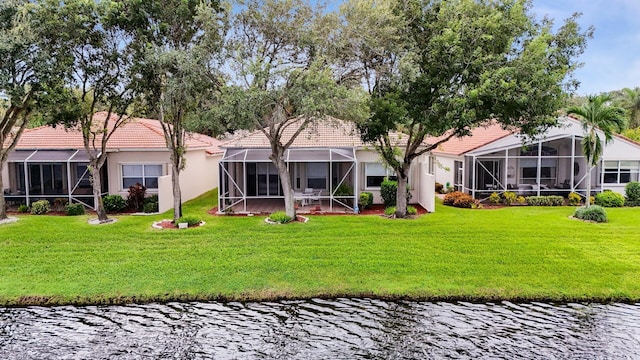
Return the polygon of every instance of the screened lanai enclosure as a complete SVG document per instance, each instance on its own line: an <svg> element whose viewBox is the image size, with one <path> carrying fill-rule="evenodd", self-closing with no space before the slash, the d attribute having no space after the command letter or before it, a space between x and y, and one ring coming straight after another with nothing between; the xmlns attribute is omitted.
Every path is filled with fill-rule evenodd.
<svg viewBox="0 0 640 360"><path fill-rule="evenodd" d="M8 167L9 181L8 186L3 189L5 198L9 206L17 206L22 204L29 205L37 200L45 199L52 203L57 199L64 199L70 203L80 203L92 209L95 203L88 169L89 155L83 150L17 150L8 155ZM102 175L103 192L107 193L106 165L104 165Z"/></svg>
<svg viewBox="0 0 640 360"><path fill-rule="evenodd" d="M285 160L289 170L296 205L300 210L318 206L324 211L354 211L357 206L358 195L356 190L357 178L357 164L354 148L292 148L285 151ZM284 196L279 175L270 158L271 150L262 148L227 148L220 163L219 202L219 212L251 213L266 211L263 204L273 204L277 208L284 209Z"/></svg>
<svg viewBox="0 0 640 360"><path fill-rule="evenodd" d="M455 187L472 195L477 198L486 198L492 193L510 191L523 196L559 195L566 196L571 192L586 195L587 162L582 152L581 137L574 135L564 135L524 145L520 144L512 144L497 148L481 149L467 153L464 158L464 164L460 161L456 161L454 166L455 176ZM601 171L604 165L602 161L592 173L592 192L601 191L607 179L606 171ZM464 176L466 172L470 172L474 176Z"/></svg>

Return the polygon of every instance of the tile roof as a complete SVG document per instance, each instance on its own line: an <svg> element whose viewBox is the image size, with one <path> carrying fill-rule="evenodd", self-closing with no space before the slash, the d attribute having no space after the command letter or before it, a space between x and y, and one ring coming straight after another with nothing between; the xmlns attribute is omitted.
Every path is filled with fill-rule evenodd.
<svg viewBox="0 0 640 360"><path fill-rule="evenodd" d="M157 120L138 118L132 118L115 131L109 140L107 146L107 150L142 149L167 149L161 126ZM80 149L84 148L82 134L78 128L66 129L62 126L53 127L49 126L43 126L25 130L15 148L17 149ZM202 134L188 133L186 140L187 149L205 149L209 153L215 153L219 152L220 141L214 138ZM94 119L99 122L107 121L107 112L94 113ZM116 121L116 115L112 115L109 121Z"/></svg>
<svg viewBox="0 0 640 360"><path fill-rule="evenodd" d="M293 142L290 148L313 148L350 147L361 148L373 145L361 140L359 131L353 122L342 120L328 116L303 130ZM260 129L238 139L234 139L225 143L220 147L227 148L270 148L270 142ZM284 132L282 140L284 142L288 141L297 129L302 118L292 122ZM400 146L405 135L401 133L392 133L391 140Z"/></svg>
<svg viewBox="0 0 640 360"><path fill-rule="evenodd" d="M488 125L479 127L473 129L470 136L460 137L453 138L441 144L431 152L435 154L446 154L459 156L514 133L514 131L502 129L500 125L494 122L493 122ZM443 137L431 137L426 139L425 138L425 143L433 144Z"/></svg>

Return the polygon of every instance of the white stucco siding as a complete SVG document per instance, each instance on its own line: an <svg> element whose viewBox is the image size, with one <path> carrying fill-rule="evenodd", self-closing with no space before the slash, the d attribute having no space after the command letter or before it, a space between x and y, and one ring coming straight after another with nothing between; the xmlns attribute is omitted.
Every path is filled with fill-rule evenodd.
<svg viewBox="0 0 640 360"><path fill-rule="evenodd" d="M605 146L604 151L603 149L602 159L606 161L609 160L618 160L635 161L640 160L640 146L633 143L624 139L618 137L614 137L614 140Z"/></svg>
<svg viewBox="0 0 640 360"><path fill-rule="evenodd" d="M211 156L206 154L205 150L195 150L193 151L188 151L185 156L186 159L185 168L181 173L180 178L183 201L188 201L200 195L217 187L218 183L219 162L222 155Z"/></svg>
<svg viewBox="0 0 640 360"><path fill-rule="evenodd" d="M442 154L436 154L436 163L434 168L435 176L435 181L445 186L447 182L451 185L455 184L454 183L454 164L455 161L463 161L463 157L454 156Z"/></svg>
<svg viewBox="0 0 640 360"><path fill-rule="evenodd" d="M360 192L371 192L374 197L373 204L383 204L379 188L367 188L366 183L365 163L381 163L382 161L380 155L373 150L356 150L356 156L358 164L358 187ZM409 175L409 185L411 189L410 191L412 196L411 203L417 203L420 195L419 188L423 182L421 178L421 173L419 163L424 161L426 169L428 165L428 154L424 154L413 161ZM432 188L426 191L434 192L433 185Z"/></svg>
<svg viewBox="0 0 640 360"><path fill-rule="evenodd" d="M128 193L128 189L123 189L122 172L122 165L151 165L158 164L163 166L163 175L169 174L169 151L122 151L118 152L109 152L107 163L108 169L109 194L118 194L127 199ZM156 189L148 189L146 194L154 194L159 191Z"/></svg>

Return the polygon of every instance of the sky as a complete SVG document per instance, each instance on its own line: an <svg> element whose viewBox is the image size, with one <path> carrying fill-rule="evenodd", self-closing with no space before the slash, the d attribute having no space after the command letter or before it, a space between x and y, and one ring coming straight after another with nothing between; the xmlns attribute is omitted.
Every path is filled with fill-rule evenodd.
<svg viewBox="0 0 640 360"><path fill-rule="evenodd" d="M591 25L595 27L594 37L588 41L586 50L579 60L585 64L575 72L575 77L581 84L577 91L578 95L589 95L628 87L631 88L640 87L640 0L534 0L532 12L541 17L547 15L559 24L575 12L582 12L579 22L585 30Z"/></svg>

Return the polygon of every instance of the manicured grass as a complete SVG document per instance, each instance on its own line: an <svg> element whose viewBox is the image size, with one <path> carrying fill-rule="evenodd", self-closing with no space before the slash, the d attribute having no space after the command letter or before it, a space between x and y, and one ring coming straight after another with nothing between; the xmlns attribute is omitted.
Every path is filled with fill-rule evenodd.
<svg viewBox="0 0 640 360"><path fill-rule="evenodd" d="M262 217L228 217L207 215L206 211L215 205L215 196L211 193L184 205L184 214L201 216L207 223L203 227L184 230L159 230L151 228L151 222L168 216L118 216L116 224L95 226L87 225L87 217L23 216L17 223L0 226L0 305L113 303L154 301L223 299L236 300L346 296L407 297L421 299L596 301L640 301L640 208L607 209L610 223L592 224L569 219L574 207L513 207L479 210L460 209L438 205L437 211L414 220L391 220L377 216L312 216L308 224L267 225Z"/></svg>

